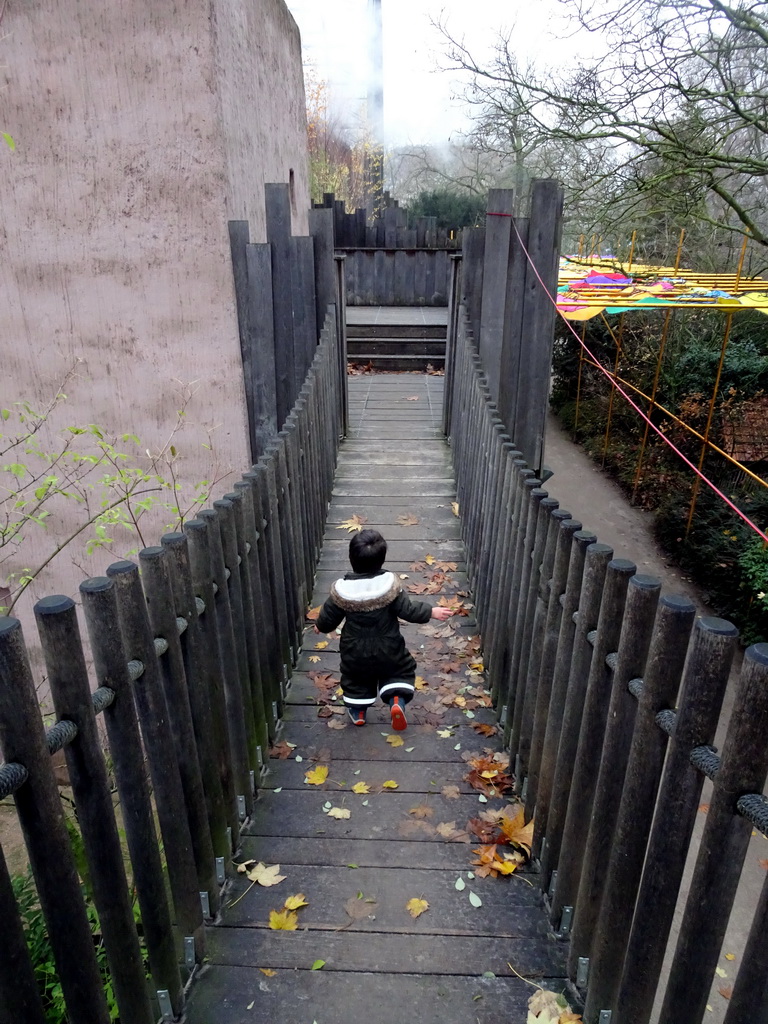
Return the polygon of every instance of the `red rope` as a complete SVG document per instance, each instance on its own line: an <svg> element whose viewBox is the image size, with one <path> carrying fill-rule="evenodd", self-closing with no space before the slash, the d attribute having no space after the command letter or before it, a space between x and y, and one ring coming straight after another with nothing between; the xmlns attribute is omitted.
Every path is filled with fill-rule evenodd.
<svg viewBox="0 0 768 1024"><path fill-rule="evenodd" d="M689 467L709 487L757 534L761 537L764 542L768 543L768 535L764 532L718 488L714 483L696 467L653 422L621 386L607 368L603 366L581 338L570 322L562 313L541 277L513 221L513 227L519 243L541 286L570 331L597 367L608 377L619 392L649 426Z"/></svg>

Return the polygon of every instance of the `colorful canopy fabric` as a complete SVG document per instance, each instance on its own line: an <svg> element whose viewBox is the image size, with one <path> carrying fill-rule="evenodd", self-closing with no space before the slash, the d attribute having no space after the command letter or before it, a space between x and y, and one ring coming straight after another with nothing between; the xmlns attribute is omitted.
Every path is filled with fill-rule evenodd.
<svg viewBox="0 0 768 1024"><path fill-rule="evenodd" d="M615 314L645 308L713 308L724 311L749 307L768 315L768 279L740 277L735 274L711 274L665 267L635 265L627 272L616 262L610 259L596 259L589 261L575 257L561 257L557 301L558 310L569 320L578 321L588 320L602 313Z"/></svg>

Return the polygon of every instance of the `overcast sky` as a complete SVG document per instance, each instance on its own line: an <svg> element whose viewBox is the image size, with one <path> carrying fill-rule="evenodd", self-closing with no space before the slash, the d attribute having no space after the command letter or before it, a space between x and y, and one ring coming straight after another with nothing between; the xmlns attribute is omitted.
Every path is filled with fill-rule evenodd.
<svg viewBox="0 0 768 1024"><path fill-rule="evenodd" d="M453 98L460 93L467 79L437 70L445 40L430 22L444 17L454 37L464 38L473 55L489 52L501 29L514 28L515 46L522 59L535 54L542 61L567 60L575 44L566 38L560 18L561 7L556 0L383 0L384 54L384 96L385 142L389 145L444 142L468 123L459 101ZM313 62L320 77L330 83L339 102L346 105L348 117L363 104L368 80L368 0L285 0L301 30L305 60Z"/></svg>

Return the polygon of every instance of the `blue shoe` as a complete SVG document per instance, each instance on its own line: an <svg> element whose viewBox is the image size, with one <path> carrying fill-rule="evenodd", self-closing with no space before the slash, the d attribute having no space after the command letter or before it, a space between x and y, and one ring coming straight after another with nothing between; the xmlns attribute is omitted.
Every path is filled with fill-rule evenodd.
<svg viewBox="0 0 768 1024"><path fill-rule="evenodd" d="M347 708L348 715L353 725L358 726L366 726L366 707L353 708L349 706Z"/></svg>

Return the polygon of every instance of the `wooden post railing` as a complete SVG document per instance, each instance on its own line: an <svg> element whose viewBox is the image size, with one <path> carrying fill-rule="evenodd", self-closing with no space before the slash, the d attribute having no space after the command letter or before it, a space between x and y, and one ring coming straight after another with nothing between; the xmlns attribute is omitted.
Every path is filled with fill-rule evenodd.
<svg viewBox="0 0 768 1024"><path fill-rule="evenodd" d="M308 371L284 426L231 491L156 546L139 552L139 564L124 560L108 567L106 576L83 581L80 590L93 660L93 673L88 672L73 600L59 595L38 601L35 611L58 721L46 735L19 621L0 617L0 741L7 760L0 767L0 796L13 794L66 1005L72 1024L107 1024L109 1015L86 907L51 762L51 753L64 748L88 870L88 886L98 918L122 1024L148 1024L179 1019L184 1014L184 984L204 960L207 928L217 913L242 824L250 814L296 658L331 494L342 419L343 390L339 356L340 334L336 308L330 306ZM0 850L0 909L3 913L4 944L0 965L0 1024L41 1024L45 1019L5 861ZM105 761L107 751L115 780L151 981L145 975ZM95 717L104 714L108 749L104 751Z"/></svg>
<svg viewBox="0 0 768 1024"><path fill-rule="evenodd" d="M452 344L448 424L467 562L482 634L487 681L508 750L518 798L534 822L534 862L555 933L568 945L568 971L575 998L583 1000L585 1024L648 1024L654 1002L661 1000L660 1024L701 1024L752 828L768 836L768 800L761 795L768 771L768 644L757 644L747 649L722 756L712 746L737 642L736 627L723 619L695 617L695 607L685 598L661 593L660 581L642 574L552 501L518 451L488 387L466 305L462 304ZM726 1020L768 1019L767 882L735 982ZM714 789L667 983L661 980L662 963L689 855L704 777L714 779Z"/></svg>

